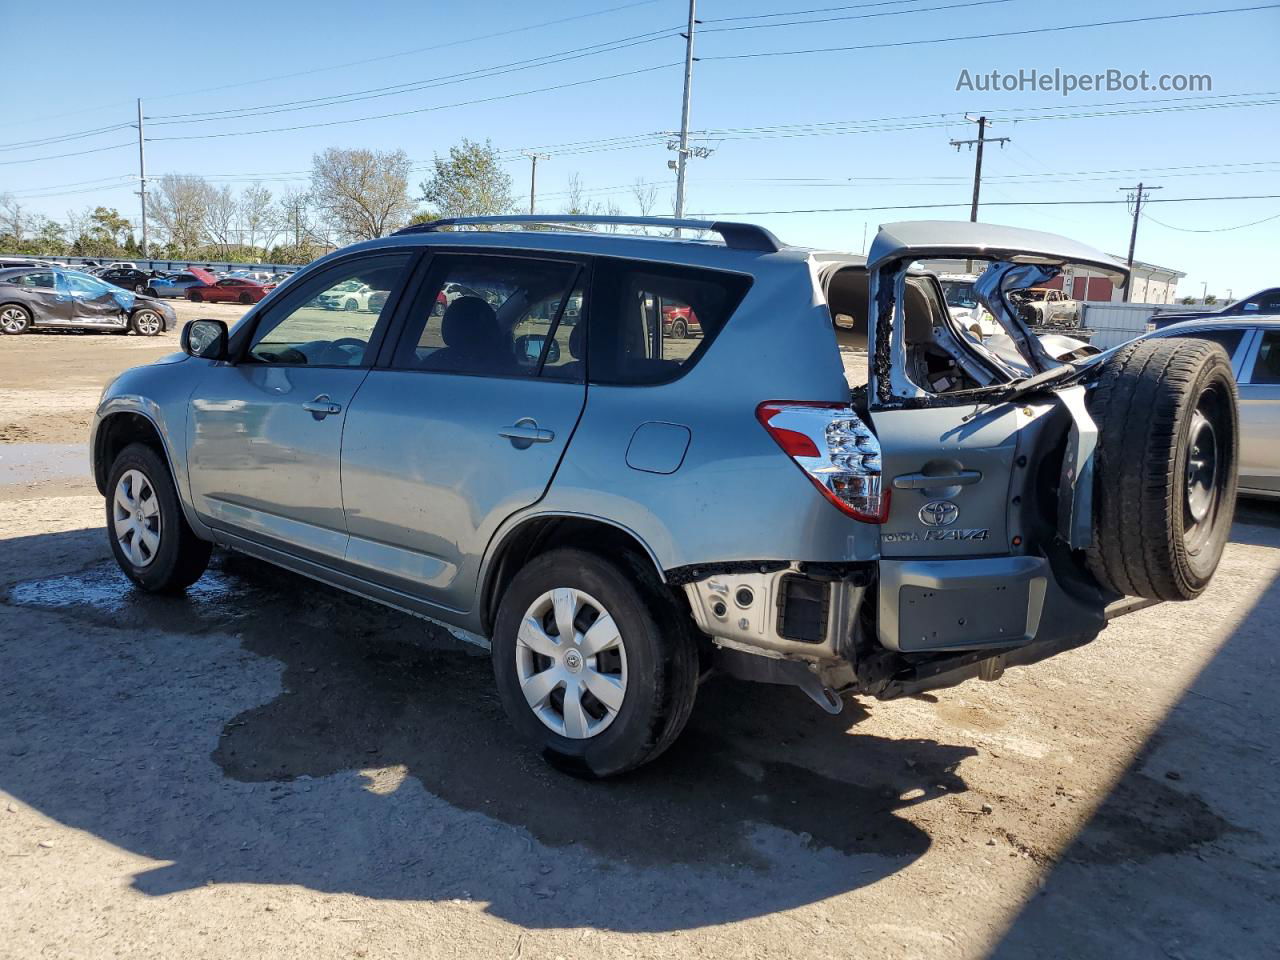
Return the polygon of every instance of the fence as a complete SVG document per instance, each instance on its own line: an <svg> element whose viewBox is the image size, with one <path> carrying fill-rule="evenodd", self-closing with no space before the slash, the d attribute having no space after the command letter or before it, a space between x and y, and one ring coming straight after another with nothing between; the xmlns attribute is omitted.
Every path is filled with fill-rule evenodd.
<svg viewBox="0 0 1280 960"><path fill-rule="evenodd" d="M1081 326L1094 332L1089 342L1105 350L1125 342L1145 333L1148 322L1162 307L1167 309L1167 305L1084 302Z"/></svg>

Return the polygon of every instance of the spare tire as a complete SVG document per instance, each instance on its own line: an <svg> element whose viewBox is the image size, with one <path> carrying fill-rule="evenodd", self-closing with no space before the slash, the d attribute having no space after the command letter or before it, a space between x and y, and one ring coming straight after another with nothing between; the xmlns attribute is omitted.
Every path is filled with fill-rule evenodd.
<svg viewBox="0 0 1280 960"><path fill-rule="evenodd" d="M1092 542L1087 552L1087 567L1102 587L1118 594L1161 600L1192 600L1205 589L1217 567L1230 529L1235 504L1238 439L1237 392L1230 362L1221 346L1207 341L1178 338L1158 338L1127 344L1105 362L1087 400L1099 433L1096 451Z"/></svg>

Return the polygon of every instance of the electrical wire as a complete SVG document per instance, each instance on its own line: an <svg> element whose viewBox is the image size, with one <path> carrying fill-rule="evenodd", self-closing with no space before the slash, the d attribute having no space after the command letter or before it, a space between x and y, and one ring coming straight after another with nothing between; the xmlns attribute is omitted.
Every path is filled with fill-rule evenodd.
<svg viewBox="0 0 1280 960"><path fill-rule="evenodd" d="M699 31L699 35L724 32L754 30L835 22L871 19L999 4L1014 2L1016 0L967 0L961 2L940 6L915 8L907 10L897 10L827 17L816 19L787 21L778 23L767 23L745 24L736 26L708 27Z"/></svg>
<svg viewBox="0 0 1280 960"><path fill-rule="evenodd" d="M132 142L74 152L19 160L12 160L0 161L0 165L13 165L40 162L47 160L76 156L80 156L129 147L137 146Z"/></svg>
<svg viewBox="0 0 1280 960"><path fill-rule="evenodd" d="M779 210L727 211L706 212L692 215L704 217L784 215L826 213L871 212L894 210L940 209L957 208L970 209L971 203L965 202L830 208L819 208ZM982 203L981 207L1032 206L1077 206L1120 205L1129 202L1123 199L1100 199L1096 200L995 201ZM1280 199L1280 194L1267 195L1244 195L1150 199L1143 203L1174 203L1274 199Z"/></svg>
<svg viewBox="0 0 1280 960"><path fill-rule="evenodd" d="M683 61L676 61L603 76L475 99L362 117L273 128L194 135L185 135L151 138L146 138L149 142L212 139L216 138L257 135L328 127L433 112L453 108L502 101L547 92L578 87L595 83L639 75L683 65Z"/></svg>
<svg viewBox="0 0 1280 960"><path fill-rule="evenodd" d="M845 52L874 49L884 49L957 42L1037 35L1114 26L1125 26L1144 23L1268 10L1280 8L1280 4L1274 3L1255 6L1148 16L1016 30L952 36L936 38L922 38L852 45L791 50L763 51L738 54L726 54L700 57L700 61L718 61Z"/></svg>
<svg viewBox="0 0 1280 960"><path fill-rule="evenodd" d="M1280 219L1280 213L1260 219L1228 227L1214 228L1187 228L1175 226L1164 222L1152 217L1144 210L1142 214L1143 218L1163 227L1180 232L1206 234L1228 232L1258 225ZM1151 202L1147 200L1144 205Z"/></svg>

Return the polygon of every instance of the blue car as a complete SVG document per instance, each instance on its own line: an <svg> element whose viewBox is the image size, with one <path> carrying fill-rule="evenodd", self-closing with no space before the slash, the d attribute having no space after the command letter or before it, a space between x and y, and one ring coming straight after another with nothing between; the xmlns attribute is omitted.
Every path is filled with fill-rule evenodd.
<svg viewBox="0 0 1280 960"><path fill-rule="evenodd" d="M189 290L195 287L200 287L208 285L214 282L214 278L203 270L197 271L190 270L152 279L147 294L160 298L175 298L186 299ZM205 278L198 275L205 274Z"/></svg>

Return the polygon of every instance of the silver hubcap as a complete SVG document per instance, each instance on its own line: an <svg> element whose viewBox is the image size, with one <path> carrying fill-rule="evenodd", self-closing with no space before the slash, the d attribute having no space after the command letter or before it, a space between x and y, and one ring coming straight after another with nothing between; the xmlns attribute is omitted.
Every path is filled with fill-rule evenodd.
<svg viewBox="0 0 1280 960"><path fill-rule="evenodd" d="M149 335L153 335L159 332L160 326L160 319L158 315L149 311L140 313L135 318L136 325L139 332Z"/></svg>
<svg viewBox="0 0 1280 960"><path fill-rule="evenodd" d="M1211 421L1198 409L1193 415L1189 433L1190 445L1186 468L1186 510L1194 524L1199 524L1208 516L1214 503L1217 482L1218 462L1216 434Z"/></svg>
<svg viewBox="0 0 1280 960"><path fill-rule="evenodd" d="M15 308L8 308L0 313L0 327L9 332L15 332L23 329L27 322L26 315L21 311Z"/></svg>
<svg viewBox="0 0 1280 960"><path fill-rule="evenodd" d="M624 642L612 617L598 601L576 588L557 588L542 595L527 609L518 632L516 646L517 675L527 703L541 722L554 732L570 739L586 739L602 733L614 720L623 704L627 683L627 666Z"/></svg>
<svg viewBox="0 0 1280 960"><path fill-rule="evenodd" d="M124 554L135 567L145 567L153 561L160 545L161 527L160 509L155 491L147 477L138 470L127 470L117 483L113 499L113 521L114 535Z"/></svg>

